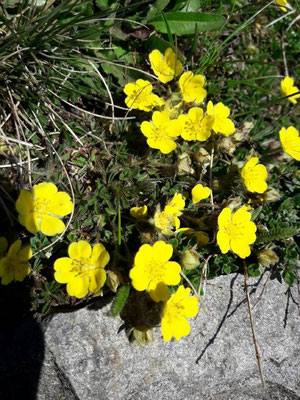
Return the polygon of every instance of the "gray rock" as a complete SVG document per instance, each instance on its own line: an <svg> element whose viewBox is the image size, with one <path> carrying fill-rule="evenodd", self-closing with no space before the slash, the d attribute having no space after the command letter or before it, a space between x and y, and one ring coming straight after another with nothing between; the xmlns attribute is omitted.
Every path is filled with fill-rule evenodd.
<svg viewBox="0 0 300 400"><path fill-rule="evenodd" d="M204 304L198 316L191 323L191 335L176 342L165 343L161 338L159 328L154 329L155 341L143 348L134 343L130 345L124 332L117 333L122 323L121 319L111 317L110 304L97 311L85 309L71 313L57 315L50 321L45 334L45 349L52 354L57 366L79 400L113 400L124 399L129 400L170 399L175 400L220 399L243 400L266 399L300 399L300 354L299 341L300 335L299 299L297 287L292 288L293 297L286 297L287 286L270 280L266 273L257 286L250 286L251 302L254 307L255 328L262 358L263 370L267 385L266 391L262 392L245 297L243 276L221 276L207 283ZM40 386L38 400L44 400L42 393L45 389L45 384ZM258 279L250 279L249 285L255 284Z"/></svg>

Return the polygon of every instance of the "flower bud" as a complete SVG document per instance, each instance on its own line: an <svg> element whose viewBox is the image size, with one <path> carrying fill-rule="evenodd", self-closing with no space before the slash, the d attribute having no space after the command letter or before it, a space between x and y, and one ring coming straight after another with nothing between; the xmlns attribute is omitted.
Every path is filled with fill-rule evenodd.
<svg viewBox="0 0 300 400"><path fill-rule="evenodd" d="M196 268L198 267L200 263L199 261L199 257L197 252L193 250L186 250L182 257L182 263L183 267L187 270L191 270Z"/></svg>
<svg viewBox="0 0 300 400"><path fill-rule="evenodd" d="M278 191L273 188L271 189L265 193L265 200L268 201L278 201L280 199L280 195Z"/></svg>
<svg viewBox="0 0 300 400"><path fill-rule="evenodd" d="M108 270L107 275L106 283L111 290L116 293L117 289L121 282L119 274L118 274L113 271L109 271Z"/></svg>
<svg viewBox="0 0 300 400"><path fill-rule="evenodd" d="M191 160L188 154L187 153L183 153L178 157L179 159L179 161L177 165L177 169L178 173L183 175L188 174L192 174L195 172L193 168L191 166Z"/></svg>
<svg viewBox="0 0 300 400"><path fill-rule="evenodd" d="M258 258L261 265L265 266L269 266L272 264L276 264L279 260L278 256L276 254L273 250L270 249L266 249L259 253Z"/></svg>

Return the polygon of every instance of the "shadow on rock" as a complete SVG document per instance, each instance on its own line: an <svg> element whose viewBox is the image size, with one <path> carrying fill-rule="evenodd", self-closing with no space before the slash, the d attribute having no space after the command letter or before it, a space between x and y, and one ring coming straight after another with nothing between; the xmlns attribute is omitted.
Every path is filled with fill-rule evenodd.
<svg viewBox="0 0 300 400"><path fill-rule="evenodd" d="M28 289L23 282L17 282L4 286L0 285L0 319L1 323L0 332L0 399L3 400L35 400L36 396L41 368L44 356L44 342L43 333L38 323L29 311L30 307L30 299Z"/></svg>

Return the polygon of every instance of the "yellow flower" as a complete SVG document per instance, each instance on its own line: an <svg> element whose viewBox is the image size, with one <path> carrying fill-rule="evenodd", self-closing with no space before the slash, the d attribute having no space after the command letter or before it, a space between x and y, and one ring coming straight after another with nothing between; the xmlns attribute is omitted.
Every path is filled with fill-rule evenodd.
<svg viewBox="0 0 300 400"><path fill-rule="evenodd" d="M203 185L199 184L197 184L192 190L192 199L193 203L197 203L201 201L201 200L209 197L211 193L211 189L207 187L203 187Z"/></svg>
<svg viewBox="0 0 300 400"><path fill-rule="evenodd" d="M177 262L169 261L173 253L173 249L171 245L159 240L152 246L145 244L141 246L134 260L134 265L129 274L132 281L132 286L138 291L142 291L147 290L151 298L156 302L168 300L169 295L169 289L167 285L177 285L180 281L180 277L181 267Z"/></svg>
<svg viewBox="0 0 300 400"><path fill-rule="evenodd" d="M68 194L64 192L58 192L56 186L52 183L44 182L33 186L32 190L30 191L22 189L16 203L16 209L19 213L18 218L19 222L31 233L35 234L39 231L48 236L53 236L62 232L65 228L65 224L59 219L62 217L71 213L73 209L73 204Z"/></svg>
<svg viewBox="0 0 300 400"><path fill-rule="evenodd" d="M127 107L134 109L139 109L145 111L151 111L153 107L159 107L164 104L164 100L160 98L156 95L151 93L153 88L152 85L149 81L139 79L134 83L130 83L126 84L124 88L124 92L127 96L125 100Z"/></svg>
<svg viewBox="0 0 300 400"><path fill-rule="evenodd" d="M214 122L214 118L211 116L204 116L203 109L196 107L189 109L188 115L180 115L178 119L182 125L182 130L181 137L185 140L191 141L192 140L205 141L210 137Z"/></svg>
<svg viewBox="0 0 300 400"><path fill-rule="evenodd" d="M294 79L290 77L285 77L281 82L281 91L284 96L291 96L287 98L287 99L294 104L298 103L297 102L296 98L300 98L299 88L296 86L294 86ZM290 95L294 94L295 93L294 97Z"/></svg>
<svg viewBox="0 0 300 400"><path fill-rule="evenodd" d="M172 49L168 48L163 55L159 50L154 50L150 53L149 58L151 65L151 67L154 73L158 78L161 82L166 83L172 80L176 76L180 76L183 70L182 63L178 60L176 55Z"/></svg>
<svg viewBox="0 0 300 400"><path fill-rule="evenodd" d="M264 193L267 189L267 184L265 181L268 175L266 167L262 164L258 164L259 159L256 157L252 157L244 166L241 172L241 175L244 181L244 183L248 191L251 192Z"/></svg>
<svg viewBox="0 0 300 400"><path fill-rule="evenodd" d="M154 217L154 224L156 229L161 232L165 235L169 236L173 234L174 232L174 226L176 230L178 230L180 226L180 221L177 215L175 214L169 214L164 211L160 211L159 209L155 212Z"/></svg>
<svg viewBox="0 0 300 400"><path fill-rule="evenodd" d="M203 75L196 75L194 76L193 72L189 71L182 74L179 80L179 85L183 98L185 102L194 102L197 104L202 103L204 99L207 95L207 91L203 88L205 85L205 79Z"/></svg>
<svg viewBox="0 0 300 400"><path fill-rule="evenodd" d="M32 250L29 245L21 248L22 244L21 240L16 240L10 247L7 253L4 257L0 259L0 273L1 281L2 285L6 285L12 282L13 280L18 281L23 281L26 276L30 274L30 266L28 261L32 256ZM1 240L2 251L5 252L8 245L6 239L4 241L1 237Z"/></svg>
<svg viewBox="0 0 300 400"><path fill-rule="evenodd" d="M251 213L247 211L247 207L243 206L232 215L230 208L227 207L222 210L218 218L219 230L217 236L217 242L223 254L227 253L230 249L241 258L247 258L251 253L249 245L255 242L256 238L255 231L256 233L256 225L251 220Z"/></svg>
<svg viewBox="0 0 300 400"><path fill-rule="evenodd" d="M147 121L143 121L141 125L141 130L143 134L147 137L147 142L150 147L155 149L159 149L162 153L167 154L174 150L177 146L175 142L175 138L180 135L181 131L181 126L176 119L170 120L170 114L166 111L158 112L160 111L155 111L152 116L152 122Z"/></svg>
<svg viewBox="0 0 300 400"><path fill-rule="evenodd" d="M279 133L280 139L284 152L285 152L298 161L300 161L300 141L299 132L295 127L291 126L287 128L287 129L283 127L280 131Z"/></svg>
<svg viewBox="0 0 300 400"><path fill-rule="evenodd" d="M288 2L286 1L288 0L276 0L276 4L280 6L281 6L280 9L285 12L288 10L284 7L282 6L286 6Z"/></svg>
<svg viewBox="0 0 300 400"><path fill-rule="evenodd" d="M222 103L217 103L214 107L212 102L210 100L207 106L207 114L214 117L213 130L216 132L223 134L224 136L228 136L234 133L235 131L235 127L233 122L228 118L230 114L230 109Z"/></svg>
<svg viewBox="0 0 300 400"><path fill-rule="evenodd" d="M130 213L133 217L139 219L137 218L145 217L147 214L148 209L146 205L139 207L133 207L130 209Z"/></svg>
<svg viewBox="0 0 300 400"><path fill-rule="evenodd" d="M165 209L166 214L172 214L179 215L183 214L181 212L185 207L185 200L181 193L176 193L170 201L166 204Z"/></svg>
<svg viewBox="0 0 300 400"><path fill-rule="evenodd" d="M190 292L190 288L185 288L182 284L177 290L167 301L164 306L162 314L161 327L162 334L164 341L168 342L174 336L178 342L181 338L190 334L190 327L189 322L185 319L194 317L198 314L199 310L198 305L198 301L196 297L189 296Z"/></svg>
<svg viewBox="0 0 300 400"><path fill-rule="evenodd" d="M104 269L109 261L110 257L104 246L99 243L93 246L93 250L87 241L80 241L71 243L68 248L68 253L69 257L65 257L57 259L54 264L55 271L54 276L55 280L60 283L67 283L67 293L71 296L79 298L84 298L89 292L96 294L103 286L106 280L106 273Z"/></svg>

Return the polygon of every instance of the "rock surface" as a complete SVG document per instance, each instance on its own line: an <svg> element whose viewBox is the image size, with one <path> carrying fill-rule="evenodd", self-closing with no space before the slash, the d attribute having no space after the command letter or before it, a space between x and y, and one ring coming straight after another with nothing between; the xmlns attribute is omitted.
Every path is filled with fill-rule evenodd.
<svg viewBox="0 0 300 400"><path fill-rule="evenodd" d="M300 399L300 339L299 293L296 285L291 290L292 296L287 294L287 286L270 280L266 273L256 287L257 278L249 281L256 330L267 388L262 392L249 319L243 284L243 277L233 275L219 277L207 283L204 305L197 318L191 321L191 335L179 341L166 343L161 340L159 327L154 329L155 341L143 348L134 343L130 345L124 332L117 333L122 323L121 319L111 317L109 304L97 311L84 309L72 313L55 315L48 325L45 334L45 359L40 381L37 399L96 400L147 400L152 399L159 400L236 399L245 400L264 399L293 400ZM51 387L56 394L51 396Z"/></svg>

